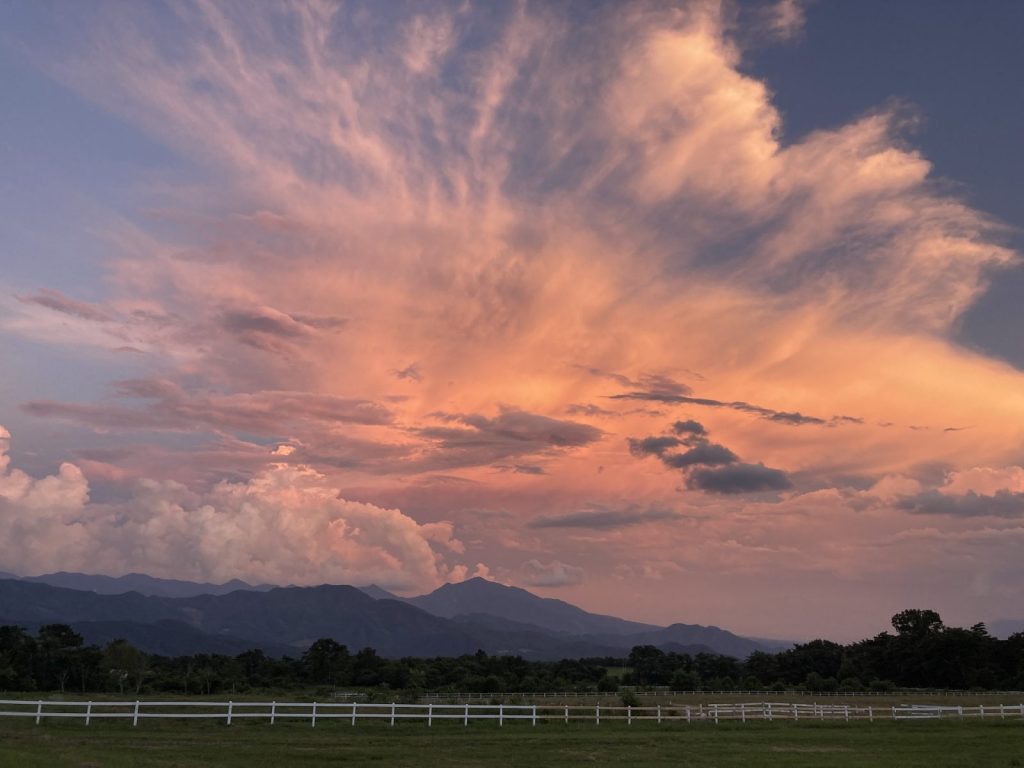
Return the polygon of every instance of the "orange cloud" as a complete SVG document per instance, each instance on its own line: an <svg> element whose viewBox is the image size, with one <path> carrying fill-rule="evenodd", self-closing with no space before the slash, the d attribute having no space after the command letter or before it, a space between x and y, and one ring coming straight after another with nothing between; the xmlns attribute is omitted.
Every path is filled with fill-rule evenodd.
<svg viewBox="0 0 1024 768"><path fill-rule="evenodd" d="M717 4L633 5L605 11L583 30L552 9L451 7L372 28L339 6L310 3L241 18L229 5L183 9L173 52L154 45L144 6L110 24L86 24L92 49L72 50L55 72L73 87L212 171L214 182L153 189L150 211L112 226L111 296L100 306L48 293L12 308L7 329L64 344L81 335L96 347L131 344L145 352L158 389L119 388L107 403L34 402L28 412L99 429L188 430L217 437L200 473L183 458L179 477L155 460L144 469L156 482L187 481L239 513L254 484L277 500L250 522L266 537L306 524L282 480L309 482L315 526L337 515L321 548L309 528L284 563L264 567L240 554L262 544L243 532L237 515L210 537L240 542L222 576L286 581L345 578L427 585L469 568L437 559L431 544L487 564L498 578L524 578L648 620L698 572L680 609L742 628L745 608L784 592L825 600L802 580L822 577L840 598L862 607L862 582L889 573L895 551L906 569L926 567L939 545L925 537L893 538L922 524L897 499L930 490L1017 491L1016 480L992 475L1019 464L1024 406L1021 372L950 341L955 321L985 288L990 270L1015 261L998 225L945 190L905 137L906 113L891 108L787 144L767 85L740 70L742 50ZM688 473L630 453L630 439L666 438L678 419L704 423L731 460ZM996 543L972 544L963 520L927 519L967 562L997 550L996 571L1016 568ZM352 525L402 532L403 546L353 544ZM776 5L776 33L790 36L802 23L799 3ZM573 525L588 508L627 517L629 525ZM647 604L632 601L622 578L655 581ZM295 450L240 455L257 437ZM945 585L961 607L976 599L950 577ZM929 596L911 577L900 600ZM242 466L248 482L211 481ZM329 499L325 488L341 488L364 501ZM779 613L799 625L803 602ZM744 590L731 609L720 596Z"/></svg>

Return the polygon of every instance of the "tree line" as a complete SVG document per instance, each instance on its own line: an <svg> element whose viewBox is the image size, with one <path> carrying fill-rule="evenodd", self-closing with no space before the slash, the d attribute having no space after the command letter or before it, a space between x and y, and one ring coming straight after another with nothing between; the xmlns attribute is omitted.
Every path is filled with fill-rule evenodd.
<svg viewBox="0 0 1024 768"><path fill-rule="evenodd" d="M35 635L18 626L0 626L0 691L110 692L139 694L145 691L198 695L268 689L331 688L377 688L414 693L425 690L463 692L617 691L623 686L662 686L677 690L797 689L818 692L931 688L1024 690L1024 632L1002 641L990 635L982 623L968 629L945 626L936 611L911 609L892 617L894 631L846 645L817 639L778 653L755 652L745 660L709 653L667 653L653 646L635 646L626 658L584 658L551 662L529 661L513 656L490 656L482 651L459 657L384 659L369 647L354 653L330 638L317 640L301 656L276 658L255 649L233 656L210 654L169 657L144 653L123 639L101 647L85 644L82 637L66 624L43 625Z"/></svg>

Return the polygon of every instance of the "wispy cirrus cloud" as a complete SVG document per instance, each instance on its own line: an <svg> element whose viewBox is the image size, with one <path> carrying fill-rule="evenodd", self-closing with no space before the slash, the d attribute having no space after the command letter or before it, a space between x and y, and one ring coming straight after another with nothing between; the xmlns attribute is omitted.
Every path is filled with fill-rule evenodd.
<svg viewBox="0 0 1024 768"><path fill-rule="evenodd" d="M542 529L549 528L577 528L597 530L606 530L675 519L679 517L679 513L667 509L653 508L641 508L634 506L617 509L605 508L599 505L591 505L587 509L559 515L546 515L535 518L529 522L529 527Z"/></svg>
<svg viewBox="0 0 1024 768"><path fill-rule="evenodd" d="M228 395L188 392L173 381L159 379L121 381L115 390L121 397L145 401L141 407L32 401L24 404L23 410L37 416L61 419L100 429L233 430L262 434L282 434L296 421L381 425L391 422L392 414L386 407L368 400L356 400L303 392L266 391Z"/></svg>
<svg viewBox="0 0 1024 768"><path fill-rule="evenodd" d="M111 313L100 305L71 298L59 291L52 289L43 289L35 295L17 297L20 302L36 304L63 314L70 315L84 320L96 322L107 322L113 319Z"/></svg>

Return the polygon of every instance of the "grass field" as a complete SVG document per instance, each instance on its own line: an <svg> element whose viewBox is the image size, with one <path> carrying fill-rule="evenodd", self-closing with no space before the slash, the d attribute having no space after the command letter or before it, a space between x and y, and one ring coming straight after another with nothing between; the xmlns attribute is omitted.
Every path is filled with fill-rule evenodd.
<svg viewBox="0 0 1024 768"><path fill-rule="evenodd" d="M520 723L499 728L493 723L437 723L432 727L410 722L391 728L384 723L360 723L356 728L336 721L314 729L299 723L270 725L254 722L227 725L209 722L152 721L135 728L126 723L110 721L88 726L70 722L47 722L37 727L31 720L0 720L0 766L6 768L189 768L196 766L251 768L330 766L443 766L447 768L619 766L672 766L676 768L747 768L759 766L822 766L880 768L975 768L1024 766L1024 724L1019 721L962 722L954 721L856 723L759 723L660 727L654 724L546 725L534 727Z"/></svg>

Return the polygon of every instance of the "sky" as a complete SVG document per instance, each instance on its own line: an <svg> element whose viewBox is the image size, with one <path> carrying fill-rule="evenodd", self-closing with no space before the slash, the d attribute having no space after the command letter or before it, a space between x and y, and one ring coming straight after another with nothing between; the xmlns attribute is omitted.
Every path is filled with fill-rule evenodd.
<svg viewBox="0 0 1024 768"><path fill-rule="evenodd" d="M1009 0L682 2L154 2L7 0L0 16L0 570L29 576L57 570L286 584L376 584L408 596L478 575L631 620L712 624L759 637L857 639L881 632L902 608L935 608L950 625L1020 617L1024 564L1024 323L1022 93L1024 6Z"/></svg>

